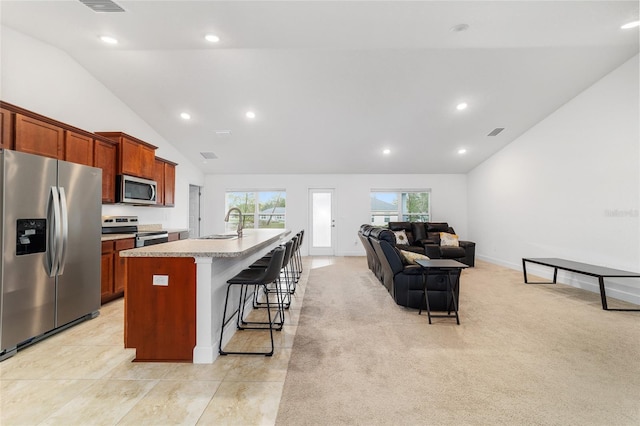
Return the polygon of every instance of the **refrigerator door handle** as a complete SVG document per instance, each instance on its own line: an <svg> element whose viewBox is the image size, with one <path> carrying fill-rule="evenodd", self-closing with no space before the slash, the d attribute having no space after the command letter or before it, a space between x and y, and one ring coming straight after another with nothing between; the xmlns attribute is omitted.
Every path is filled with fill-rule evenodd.
<svg viewBox="0 0 640 426"><path fill-rule="evenodd" d="M57 275L59 266L58 261L58 254L60 241L59 237L61 229L60 218L60 208L59 197L57 187L52 186L50 192L47 210L48 231L47 250L47 263L49 276L53 277Z"/></svg>
<svg viewBox="0 0 640 426"><path fill-rule="evenodd" d="M58 262L58 275L62 275L64 271L64 267L66 262L67 253L68 237L68 214L65 190L63 187L59 187L60 205L61 229L60 242L61 242L60 246Z"/></svg>

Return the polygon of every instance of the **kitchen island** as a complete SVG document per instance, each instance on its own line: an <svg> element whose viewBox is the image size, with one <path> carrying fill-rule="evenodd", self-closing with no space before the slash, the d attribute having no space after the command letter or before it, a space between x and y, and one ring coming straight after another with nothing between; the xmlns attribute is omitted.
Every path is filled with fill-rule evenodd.
<svg viewBox="0 0 640 426"><path fill-rule="evenodd" d="M122 251L120 255L127 258L127 286L125 290L125 347L136 348L136 361L151 361L212 363L218 355L218 337L223 326L222 317L226 291L226 281L281 243L290 231L283 229L245 229L242 238L218 239L188 239ZM224 333L223 347L235 332L234 322L230 322Z"/></svg>

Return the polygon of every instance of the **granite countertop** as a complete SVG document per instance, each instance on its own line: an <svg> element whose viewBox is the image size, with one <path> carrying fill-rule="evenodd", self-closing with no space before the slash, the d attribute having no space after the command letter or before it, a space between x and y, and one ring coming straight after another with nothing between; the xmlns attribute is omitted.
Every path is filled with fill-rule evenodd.
<svg viewBox="0 0 640 426"><path fill-rule="evenodd" d="M242 238L224 239L190 239L182 240L121 251L119 256L126 257L211 257L216 258L239 257L248 254L261 247L275 242L289 234L291 231L284 229L245 229Z"/></svg>
<svg viewBox="0 0 640 426"><path fill-rule="evenodd" d="M101 237L101 241L108 241L124 239L131 238L135 238L135 233L127 233L125 234L102 234Z"/></svg>

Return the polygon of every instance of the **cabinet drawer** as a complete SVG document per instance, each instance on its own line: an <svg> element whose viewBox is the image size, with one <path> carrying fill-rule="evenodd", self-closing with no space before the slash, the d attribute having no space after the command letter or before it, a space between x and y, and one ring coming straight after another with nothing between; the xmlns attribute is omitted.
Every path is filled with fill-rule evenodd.
<svg viewBox="0 0 640 426"><path fill-rule="evenodd" d="M129 249L131 249L135 247L135 239L133 238L126 238L128 239L116 240L115 241L115 250L118 251Z"/></svg>
<svg viewBox="0 0 640 426"><path fill-rule="evenodd" d="M103 254L107 254L113 252L114 250L114 241L102 241L102 249L101 253Z"/></svg>

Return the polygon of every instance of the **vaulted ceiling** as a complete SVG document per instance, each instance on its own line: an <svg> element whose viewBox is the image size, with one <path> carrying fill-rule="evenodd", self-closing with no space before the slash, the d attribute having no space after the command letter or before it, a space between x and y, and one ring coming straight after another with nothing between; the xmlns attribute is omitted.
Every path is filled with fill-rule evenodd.
<svg viewBox="0 0 640 426"><path fill-rule="evenodd" d="M466 173L639 51L638 28L620 29L621 25L638 19L638 1L137 1L115 0L124 12L96 13L79 1L0 1L0 23L65 51L205 173ZM100 41L101 34L118 38L118 45L107 45ZM204 39L206 34L216 34L221 40L213 44ZM205 160L200 152L212 152L219 158ZM495 128L505 128L496 136L488 136ZM255 111L255 119L247 119L246 111ZM191 120L181 119L180 113L189 112ZM468 106L462 111L455 107L464 101Z"/></svg>

